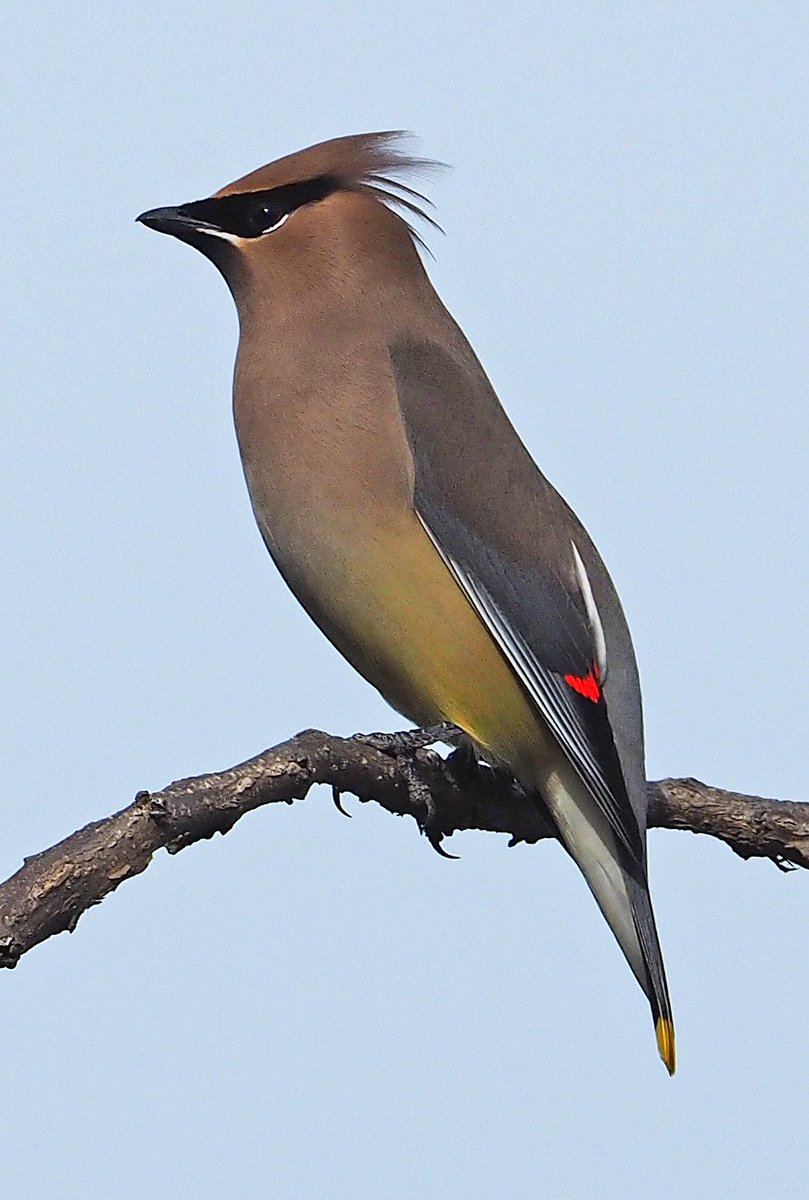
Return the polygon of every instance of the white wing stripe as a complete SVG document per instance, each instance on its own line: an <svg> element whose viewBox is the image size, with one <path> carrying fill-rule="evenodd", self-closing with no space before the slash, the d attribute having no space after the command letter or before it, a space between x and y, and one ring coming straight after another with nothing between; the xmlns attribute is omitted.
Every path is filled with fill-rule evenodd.
<svg viewBox="0 0 809 1200"><path fill-rule="evenodd" d="M575 542L571 541L575 566L588 617L593 635L597 661L602 683L606 677L607 668L606 641L602 624L595 601L587 572Z"/></svg>

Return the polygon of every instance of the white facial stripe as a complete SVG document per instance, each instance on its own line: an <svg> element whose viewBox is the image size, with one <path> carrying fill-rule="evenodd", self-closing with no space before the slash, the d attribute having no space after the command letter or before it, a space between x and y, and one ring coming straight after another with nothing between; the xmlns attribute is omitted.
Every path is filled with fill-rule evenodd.
<svg viewBox="0 0 809 1200"><path fill-rule="evenodd" d="M211 236L217 237L230 243L236 245L240 244L243 239L236 236L225 231L209 227L199 226L198 232Z"/></svg>
<svg viewBox="0 0 809 1200"><path fill-rule="evenodd" d="M290 213L285 213L276 224L263 231L263 232L260 236L264 236L275 231L285 224L288 219L289 219Z"/></svg>
<svg viewBox="0 0 809 1200"><path fill-rule="evenodd" d="M255 238L244 238L220 229L211 227L199 226L199 232L225 240L236 246L241 246L248 242L258 240ZM262 232L258 237L264 237L280 229L286 222L289 219L290 213L286 213L272 226Z"/></svg>

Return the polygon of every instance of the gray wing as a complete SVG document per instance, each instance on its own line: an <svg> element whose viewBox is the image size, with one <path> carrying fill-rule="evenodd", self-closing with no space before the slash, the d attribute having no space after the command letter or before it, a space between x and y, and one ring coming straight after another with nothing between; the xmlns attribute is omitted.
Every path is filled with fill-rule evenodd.
<svg viewBox="0 0 809 1200"><path fill-rule="evenodd" d="M629 863L643 865L646 803L640 694L629 634L615 590L590 539L568 506L539 472L505 414L471 350L456 357L430 343L401 340L390 348L399 402L414 461L416 510L440 553L486 624L627 853Z"/></svg>

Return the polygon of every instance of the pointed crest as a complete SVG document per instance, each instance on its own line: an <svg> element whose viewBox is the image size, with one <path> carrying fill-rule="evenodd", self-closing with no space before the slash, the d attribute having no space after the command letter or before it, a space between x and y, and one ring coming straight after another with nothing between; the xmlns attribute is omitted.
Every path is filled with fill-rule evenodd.
<svg viewBox="0 0 809 1200"><path fill-rule="evenodd" d="M441 227L425 209L433 207L432 202L423 194L402 181L398 176L429 175L446 166L441 163L408 154L400 147L411 135L401 130L337 137L281 158L244 176L216 192L216 198L318 181L329 184L329 191L345 190L370 194L397 213L407 225L415 241L428 249L409 219L415 217L443 233Z"/></svg>

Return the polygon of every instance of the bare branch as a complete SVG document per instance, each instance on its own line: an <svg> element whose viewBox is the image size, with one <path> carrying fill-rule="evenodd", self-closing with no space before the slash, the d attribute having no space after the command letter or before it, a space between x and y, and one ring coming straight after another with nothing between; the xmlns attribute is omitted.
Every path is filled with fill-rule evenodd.
<svg viewBox="0 0 809 1200"><path fill-rule="evenodd" d="M56 845L25 860L21 869L0 886L0 967L14 967L25 952L56 933L74 929L81 915L125 880L144 871L160 847L174 854L195 842L229 830L245 814L265 804L301 800L315 783L330 785L337 800L342 792L352 792L362 801L373 800L392 813L413 816L436 843L457 830L483 830L510 834L511 844L553 836L549 820L540 807L506 779L486 768L472 769L461 751L446 761L430 750L415 748L413 739L340 738L310 729L230 770L178 781L157 793L139 793L132 804L111 816L85 826ZM716 789L691 778L649 783L649 825L706 834L722 840L741 857L768 857L784 869L809 866L809 804L764 799ZM413 787L414 771L421 787Z"/></svg>

